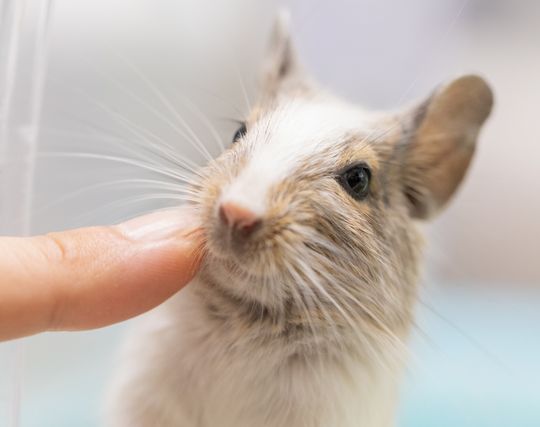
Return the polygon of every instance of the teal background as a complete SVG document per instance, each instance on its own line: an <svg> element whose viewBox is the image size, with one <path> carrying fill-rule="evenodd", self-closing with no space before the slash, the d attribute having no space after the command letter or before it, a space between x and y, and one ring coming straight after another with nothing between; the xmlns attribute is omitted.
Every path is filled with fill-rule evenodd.
<svg viewBox="0 0 540 427"><path fill-rule="evenodd" d="M418 323L422 333L415 333L411 341L412 353L411 362L404 380L398 427L540 427L540 292L531 291L506 291L463 285L452 287L434 288L424 294L418 312ZM91 427L99 425L99 413L104 389L113 366L114 354L125 331L124 325L93 332L46 334L26 340L24 344L25 358L22 422L23 427Z"/></svg>

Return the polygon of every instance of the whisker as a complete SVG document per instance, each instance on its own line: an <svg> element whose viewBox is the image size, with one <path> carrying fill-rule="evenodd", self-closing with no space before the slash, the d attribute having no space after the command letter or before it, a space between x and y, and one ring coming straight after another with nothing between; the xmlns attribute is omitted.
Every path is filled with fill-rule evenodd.
<svg viewBox="0 0 540 427"><path fill-rule="evenodd" d="M152 141L158 141L162 144L161 151L171 156L182 166L189 170L196 170L199 166L189 159L180 155L173 147L157 135L137 125L117 111L96 100L90 99L90 101L96 105L96 106L109 114L127 130L134 135L152 143ZM159 146L155 147L159 149Z"/></svg>
<svg viewBox="0 0 540 427"><path fill-rule="evenodd" d="M225 151L225 147L222 139L215 127L207 117L202 113L198 107L194 104L185 96L184 101L190 109L208 129L214 138L218 145L221 151Z"/></svg>
<svg viewBox="0 0 540 427"><path fill-rule="evenodd" d="M246 107L247 107L247 112L252 111L252 107L249 98L241 73L237 66L236 66L234 62L232 65L234 69L235 74L240 86Z"/></svg>
<svg viewBox="0 0 540 427"><path fill-rule="evenodd" d="M146 170L184 182L188 184L193 184L193 176L182 174L176 171L135 160L126 158L109 155L89 153L67 152L43 152L38 153L38 157L63 158L74 158L91 159L115 162L132 166L136 166Z"/></svg>
<svg viewBox="0 0 540 427"><path fill-rule="evenodd" d="M197 195L194 191L189 189L184 186L163 181L146 179L122 179L120 180L108 181L87 186L64 195L52 202L40 207L36 208L36 213L40 213L71 199L91 191L109 188L113 187L132 186L136 184L139 184L138 188L142 189L147 188L154 188L175 191L181 194L186 194Z"/></svg>
<svg viewBox="0 0 540 427"><path fill-rule="evenodd" d="M389 343L393 347L398 346L397 349L400 350L397 354L409 354L408 348L397 335L390 330L370 309L363 304L348 291L345 286L341 286L339 291L335 296L337 300L332 297L321 282L322 278L328 283L332 283L337 279L330 272L336 267L326 264L330 261L325 257L316 252L312 252L307 258L304 253L300 262L310 281L322 295L327 300L333 305L347 322L353 331L356 331L356 326L350 315L354 317L357 310L354 310L348 302L343 299L343 296L347 297L350 302L357 306L372 319L385 334L390 339ZM351 274L347 273L347 276L351 276L348 280L349 283L355 283L359 280ZM308 233L305 229L303 235L311 240L317 233ZM330 245L334 251L342 252L335 245ZM312 265L319 266L316 273L313 269ZM358 338L363 341L366 341L361 335L357 334ZM348 272L344 268L343 272ZM346 253L343 257L346 258Z"/></svg>
<svg viewBox="0 0 540 427"><path fill-rule="evenodd" d="M187 158L181 156L171 148L169 150L156 144L149 140L140 141L139 139L133 139L127 140L121 137L110 135L90 134L79 132L54 129L45 129L45 132L54 133L73 136L77 138L96 140L108 141L125 150L139 159L143 160L147 160L147 157L144 157L134 150L129 148L129 144L135 143L150 154L156 156L160 159L171 163L175 166L184 169L189 172L195 174L199 173L200 167ZM158 148L157 152L152 151L151 148Z"/></svg>
<svg viewBox="0 0 540 427"><path fill-rule="evenodd" d="M307 322L309 327L312 339L316 344L317 338L317 334L310 311L310 301L313 305L314 300L311 296L301 291L305 291L311 294L311 289L305 285L301 289L297 289L293 285L291 289L294 299L306 317ZM322 355L315 351L316 361L320 370L314 369L312 365L311 368L314 373L323 372L323 364ZM297 265L289 265L288 270L298 284L302 284L304 281L297 277L296 269ZM311 358L306 355L305 359L307 363L311 365ZM306 303L302 297L302 296L309 298ZM309 355L312 355L313 351L309 351Z"/></svg>
<svg viewBox="0 0 540 427"><path fill-rule="evenodd" d="M208 151L193 130L182 116L178 112L169 100L144 73L126 58L120 55L119 57L145 84L154 94L169 111L180 123L184 127L195 143L195 148L199 147L198 149L203 156L206 156L206 160L211 160L213 157ZM169 125L179 132L181 131L174 124L167 121Z"/></svg>
<svg viewBox="0 0 540 427"><path fill-rule="evenodd" d="M421 298L419 298L419 302L430 312L435 316L453 329L457 332L478 350L492 362L505 371L510 374L512 373L512 370L498 358L484 347L475 339L471 336L449 319L441 314L437 310L427 303Z"/></svg>
<svg viewBox="0 0 540 427"><path fill-rule="evenodd" d="M106 204L90 211L78 217L78 220L84 222L88 219L101 212L108 211L119 208L138 203L151 201L154 200L168 200L176 203L167 209L180 206L187 202L196 203L196 199L176 194L177 193L157 193L155 194L151 194L140 196L129 197ZM147 212L153 212L157 210L153 208ZM142 215L146 212L141 212L136 215Z"/></svg>
<svg viewBox="0 0 540 427"><path fill-rule="evenodd" d="M82 58L82 60L100 76L115 86L115 87L149 111L153 113L155 117L165 123L182 137L207 160L210 160L212 157L201 142L197 139L194 141L190 135L178 127L176 123L175 123L165 116L164 116L162 112L149 104L137 95L127 89L113 78L103 73L99 70L95 68L93 64L89 63L86 59ZM103 109L104 105L94 99L84 91L81 89L74 88L73 90L81 94L92 103ZM107 106L104 110L110 110ZM120 113L115 112L115 116Z"/></svg>
<svg viewBox="0 0 540 427"><path fill-rule="evenodd" d="M200 92L211 96L214 100L218 101L224 106L228 108L231 107L234 111L239 117L244 117L247 113L243 111L237 105L233 103L229 100L225 100L222 96L212 91L208 90L208 88L200 86L197 82L190 82L190 87L195 89Z"/></svg>

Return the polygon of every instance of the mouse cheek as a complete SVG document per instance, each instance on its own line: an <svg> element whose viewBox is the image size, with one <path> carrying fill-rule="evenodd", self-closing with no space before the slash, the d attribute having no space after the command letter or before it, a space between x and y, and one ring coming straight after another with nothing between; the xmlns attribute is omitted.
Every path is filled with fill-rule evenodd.
<svg viewBox="0 0 540 427"><path fill-rule="evenodd" d="M314 207L317 217L317 225L316 229L320 235L316 238L325 242L327 256L331 259L338 257L341 261L359 266L364 264L363 254L373 246L372 242L374 238L374 222L378 221L377 215L369 201L357 201L339 188L334 193L327 192L323 196L319 195L319 203Z"/></svg>

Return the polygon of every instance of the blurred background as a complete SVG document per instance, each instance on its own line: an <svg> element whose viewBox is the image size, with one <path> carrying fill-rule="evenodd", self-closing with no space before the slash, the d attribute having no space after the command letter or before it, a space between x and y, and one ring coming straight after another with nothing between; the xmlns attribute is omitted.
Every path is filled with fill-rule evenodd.
<svg viewBox="0 0 540 427"><path fill-rule="evenodd" d="M257 72L277 8L286 6L292 14L292 33L303 63L322 84L352 101L377 109L394 109L425 96L438 84L461 73L479 72L491 83L496 95L496 107L480 138L479 148L470 173L451 206L427 228L428 245L417 329L411 341L413 357L404 382L399 427L536 427L540 425L540 122L536 117L540 98L540 2L532 0L335 0L248 1L151 0L0 0L0 222L2 234L38 233L78 226L116 222L151 210L179 204L178 196L163 187L163 171L175 167L157 147L167 146L198 165L220 152L219 138L228 143L237 124L257 97ZM86 333L46 334L0 345L0 426L98 426L101 397L126 325L122 325ZM205 145L197 149L194 136Z"/></svg>

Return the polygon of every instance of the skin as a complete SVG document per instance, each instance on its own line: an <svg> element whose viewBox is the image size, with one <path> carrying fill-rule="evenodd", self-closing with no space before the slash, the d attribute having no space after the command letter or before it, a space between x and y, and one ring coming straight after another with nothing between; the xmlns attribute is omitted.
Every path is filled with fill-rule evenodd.
<svg viewBox="0 0 540 427"><path fill-rule="evenodd" d="M26 238L14 237L0 237L0 340L8 340L45 331L66 331L98 328L122 321L148 311L172 296L191 280L197 270L201 257L200 234L192 216L187 211L168 211L149 215L115 226L86 228Z"/></svg>

